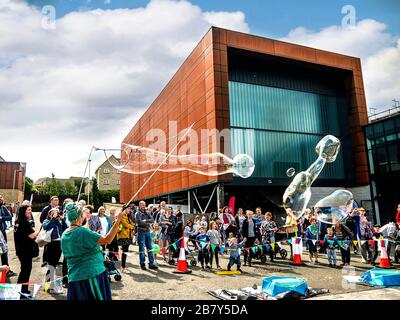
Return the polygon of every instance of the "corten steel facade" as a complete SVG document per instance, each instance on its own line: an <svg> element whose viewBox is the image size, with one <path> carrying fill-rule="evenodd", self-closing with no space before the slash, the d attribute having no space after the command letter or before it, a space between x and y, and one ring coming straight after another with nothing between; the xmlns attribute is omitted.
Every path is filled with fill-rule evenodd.
<svg viewBox="0 0 400 320"><path fill-rule="evenodd" d="M178 131L182 130L195 123L193 128L200 134L200 129L216 129L220 131L227 128L232 130L231 139L235 140L235 130L244 129L230 123L236 119L232 111L235 107L233 94L238 92L236 86L242 82L249 84L254 81L237 79L233 71L235 62L242 54L249 60L256 56L254 61L265 59L266 64L288 65L288 70L293 66L300 69L307 74L310 69L314 75L326 74L325 78L336 77L340 78L346 126L341 122L345 142L342 161L347 168L343 173L341 184L349 187L369 184L367 159L365 149L363 127L368 121L360 59L335 53L218 28L212 27L195 48L162 91L123 141L132 145L148 146L145 136L150 129L159 128L168 134L169 121L177 121ZM238 179L231 174L217 177L204 176L188 171L173 173L157 172L138 195L136 199L149 199L199 186L221 182L238 181L238 185L246 186L251 180ZM150 174L135 175L121 172L121 202L128 201ZM279 134L286 133L296 135L296 131L284 129ZM278 185L287 185L288 179L278 179ZM345 180L348 172L353 172L353 178ZM324 131L309 134L320 137ZM237 153L238 146L232 145L233 152ZM257 185L268 185L267 179ZM277 130L259 129L266 132L274 132ZM255 89L251 86L243 89L249 91ZM232 150L224 150L227 155L231 154ZM297 90L289 86L284 90ZM262 164L256 162L256 168ZM301 99L300 95L294 99ZM307 169L300 166L301 170ZM351 166L346 164L351 162Z"/></svg>
<svg viewBox="0 0 400 320"><path fill-rule="evenodd" d="M0 191L3 195L6 203L14 203L18 201L21 202L23 201L25 178L25 171L26 167L25 163L15 162L0 162Z"/></svg>

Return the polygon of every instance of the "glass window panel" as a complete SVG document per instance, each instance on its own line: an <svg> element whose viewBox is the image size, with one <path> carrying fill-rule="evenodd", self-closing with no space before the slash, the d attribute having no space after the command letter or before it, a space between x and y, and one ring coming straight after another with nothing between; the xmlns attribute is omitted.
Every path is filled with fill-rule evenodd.
<svg viewBox="0 0 400 320"><path fill-rule="evenodd" d="M375 172L374 166L374 162L373 151L371 150L369 150L368 153L369 167L370 165L371 174L374 174Z"/></svg>
<svg viewBox="0 0 400 320"><path fill-rule="evenodd" d="M374 133L373 126L368 126L366 129L366 130L367 148L370 149L375 145Z"/></svg>
<svg viewBox="0 0 400 320"><path fill-rule="evenodd" d="M385 134L384 130L383 123L378 123L374 125L375 137L376 145L380 145L384 143L385 143Z"/></svg>
<svg viewBox="0 0 400 320"><path fill-rule="evenodd" d="M305 92L304 92L239 82L229 81L230 109L230 118L232 126L262 129L308 133L340 135L340 110L345 109L345 104L338 102L337 97Z"/></svg>
<svg viewBox="0 0 400 320"><path fill-rule="evenodd" d="M388 172L389 170L389 165L387 156L386 149L385 147L380 147L375 149L375 158L374 160L375 164L375 168L376 172Z"/></svg>
<svg viewBox="0 0 400 320"><path fill-rule="evenodd" d="M314 148L322 136L289 133L247 129L231 128L231 143L233 156L240 153L246 153L253 157L255 164L255 170L252 177L260 177L285 178L287 168L294 167L298 173L301 170L305 170L318 158ZM327 164L318 178L340 179L344 179L344 165L342 149L335 162Z"/></svg>
<svg viewBox="0 0 400 320"><path fill-rule="evenodd" d="M388 146L388 154L391 170L392 171L399 171L400 169L400 149L398 145L397 144L393 144Z"/></svg>

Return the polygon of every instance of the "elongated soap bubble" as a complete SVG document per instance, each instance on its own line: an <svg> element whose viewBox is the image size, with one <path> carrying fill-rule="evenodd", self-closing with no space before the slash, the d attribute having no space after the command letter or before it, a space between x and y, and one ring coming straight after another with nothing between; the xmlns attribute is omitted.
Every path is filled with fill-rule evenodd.
<svg viewBox="0 0 400 320"><path fill-rule="evenodd" d="M235 174L243 178L247 178L251 176L254 171L255 167L253 158L246 154L237 154L233 159L221 153L199 154L201 155L191 154L177 155L155 150L150 148L126 144L122 144L120 159L111 156L110 150L115 151L119 149L112 149L108 150L102 149L107 159L112 166L120 171L135 174L144 174L157 170L163 172L177 172L187 170L200 174L210 176L216 176L231 173Z"/></svg>
<svg viewBox="0 0 400 320"><path fill-rule="evenodd" d="M302 171L296 174L284 193L283 198L283 205L287 208L291 208L297 218L302 216L311 198L311 185L319 175L327 162L330 163L335 161L340 149L340 141L335 137L331 135L327 135L319 141L315 149L318 156L315 162L311 164L309 168L305 171Z"/></svg>
<svg viewBox="0 0 400 320"><path fill-rule="evenodd" d="M325 223L330 224L334 224L337 222L341 222L345 220L349 212L351 212L353 204L353 195L350 191L346 190L338 189L328 196L318 201L315 205L315 213L318 220Z"/></svg>

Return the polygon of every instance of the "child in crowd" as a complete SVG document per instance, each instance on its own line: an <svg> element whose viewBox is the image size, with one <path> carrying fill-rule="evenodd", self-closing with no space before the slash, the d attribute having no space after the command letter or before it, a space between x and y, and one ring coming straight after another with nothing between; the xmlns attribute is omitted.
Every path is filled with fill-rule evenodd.
<svg viewBox="0 0 400 320"><path fill-rule="evenodd" d="M315 263L319 263L318 259L318 255L316 247L316 240L318 240L318 230L317 221L315 218L311 218L310 223L311 221L311 225L308 226L306 230L306 238L307 244L309 251L310 262L314 264L313 258L315 258Z"/></svg>
<svg viewBox="0 0 400 320"><path fill-rule="evenodd" d="M237 265L237 271L242 272L241 268L240 253L240 249L243 245L245 241L238 243L238 239L235 237L231 237L228 242L229 246L228 248L230 256L229 261L227 268L228 271L231 271L231 267L235 264Z"/></svg>
<svg viewBox="0 0 400 320"><path fill-rule="evenodd" d="M324 245L326 249L328 259L329 267L337 268L336 267L336 248L338 247L338 243L337 238L334 234L332 228L328 227L330 228L327 228L327 233L324 237Z"/></svg>
<svg viewBox="0 0 400 320"><path fill-rule="evenodd" d="M202 216L200 223L200 226L202 226L206 228L206 230L208 229L208 225L207 218L206 216Z"/></svg>
<svg viewBox="0 0 400 320"><path fill-rule="evenodd" d="M206 228L202 226L200 226L199 230L199 234L196 238L196 244L198 248L199 251L198 256L198 260L200 261L202 268L202 270L205 270L204 265L204 261L207 269L210 269L209 262L209 257L210 239L209 235L206 234Z"/></svg>
<svg viewBox="0 0 400 320"><path fill-rule="evenodd" d="M210 239L211 250L210 251L210 266L212 270L213 261L214 255L217 266L217 268L220 269L218 253L219 253L222 242L221 236L219 230L217 230L217 225L215 221L211 221L210 226L210 230L208 230L207 235L209 235Z"/></svg>
<svg viewBox="0 0 400 320"><path fill-rule="evenodd" d="M153 225L153 228L151 232L152 243L155 244L159 245L160 233L160 228L158 223L156 221ZM157 259L157 254L154 254L154 257L156 261Z"/></svg>

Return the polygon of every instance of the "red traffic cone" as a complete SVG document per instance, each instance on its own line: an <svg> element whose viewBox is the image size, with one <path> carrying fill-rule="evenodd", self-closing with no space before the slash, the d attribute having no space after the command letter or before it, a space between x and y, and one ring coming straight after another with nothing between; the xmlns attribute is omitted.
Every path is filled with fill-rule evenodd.
<svg viewBox="0 0 400 320"><path fill-rule="evenodd" d="M381 252L380 261L379 267L384 268L391 268L393 267L390 262L387 252L384 240L380 240L378 241L380 248Z"/></svg>
<svg viewBox="0 0 400 320"><path fill-rule="evenodd" d="M292 238L293 261L292 264L295 265L303 265L302 258L302 239L298 237L294 237L296 238Z"/></svg>
<svg viewBox="0 0 400 320"><path fill-rule="evenodd" d="M7 271L5 268L1 273L0 280L0 284L2 284L6 283L6 277Z"/></svg>
<svg viewBox="0 0 400 320"><path fill-rule="evenodd" d="M192 272L192 270L187 267L186 257L185 252L185 239L183 236L182 238L180 250L178 262L176 270L173 273L187 274Z"/></svg>

